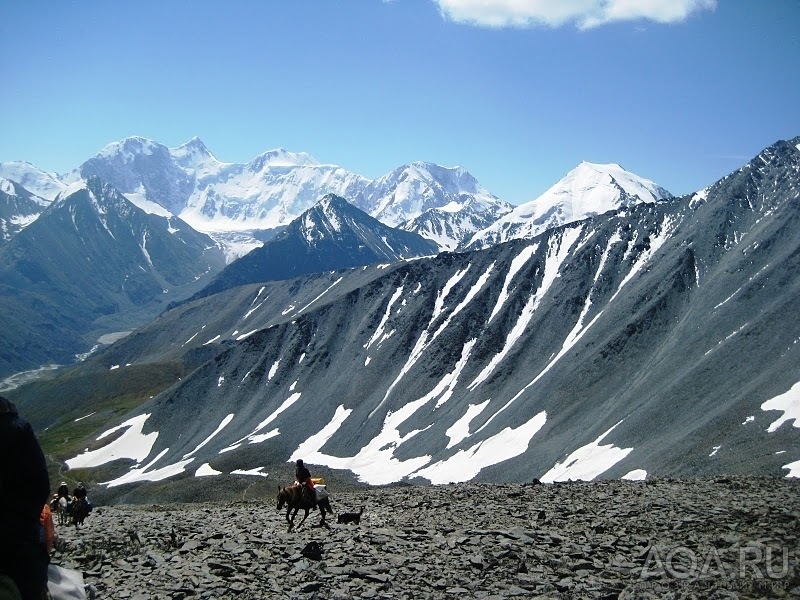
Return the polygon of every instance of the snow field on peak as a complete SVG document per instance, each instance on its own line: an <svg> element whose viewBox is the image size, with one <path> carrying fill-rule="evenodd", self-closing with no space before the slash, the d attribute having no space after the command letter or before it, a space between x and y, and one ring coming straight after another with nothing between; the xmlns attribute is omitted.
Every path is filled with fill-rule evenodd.
<svg viewBox="0 0 800 600"><path fill-rule="evenodd" d="M17 195L15 187L12 181L4 178L0 178L0 191L9 195Z"/></svg>
<svg viewBox="0 0 800 600"><path fill-rule="evenodd" d="M45 172L26 162L20 161L0 163L0 177L10 180L20 185L28 191L41 198L50 201L54 200L59 193L63 191L68 181L62 182L57 175Z"/></svg>
<svg viewBox="0 0 800 600"><path fill-rule="evenodd" d="M535 200L520 205L472 237L467 247L484 247L512 239L531 238L550 228L584 219L588 217L619 208L632 202L652 203L662 198L664 191L652 181L636 176L616 164L599 164L582 162Z"/></svg>

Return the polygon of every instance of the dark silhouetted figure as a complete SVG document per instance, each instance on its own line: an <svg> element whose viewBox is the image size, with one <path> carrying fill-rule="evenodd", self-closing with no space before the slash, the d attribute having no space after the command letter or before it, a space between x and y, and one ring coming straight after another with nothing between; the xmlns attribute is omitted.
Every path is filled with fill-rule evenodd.
<svg viewBox="0 0 800 600"><path fill-rule="evenodd" d="M31 426L26 420L20 417L14 404L5 398L0 396L0 574L13 580L23 600L41 600L46 594L49 557L45 543L44 529L39 519L43 505L47 502L50 487L45 457Z"/></svg>
<svg viewBox="0 0 800 600"><path fill-rule="evenodd" d="M309 470L305 465L302 459L298 459L296 462L295 478L299 485L310 494L312 500L315 507L316 507L316 491L314 488L314 483L311 477L311 474Z"/></svg>

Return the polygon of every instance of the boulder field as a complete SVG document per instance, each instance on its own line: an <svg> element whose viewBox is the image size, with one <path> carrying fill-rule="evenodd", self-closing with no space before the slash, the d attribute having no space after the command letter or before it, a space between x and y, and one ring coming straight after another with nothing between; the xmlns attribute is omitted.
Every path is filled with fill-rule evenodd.
<svg viewBox="0 0 800 600"><path fill-rule="evenodd" d="M334 513L323 527L317 512L291 532L274 499L220 503L97 506L81 529L61 525L51 562L83 573L89 597L139 599L232 598L408 599L437 598L721 598L800 597L800 483L796 479L719 477L699 480L654 479L643 482L614 480L590 482L408 486L330 491ZM359 524L337 524L337 514L357 511L365 507Z"/></svg>

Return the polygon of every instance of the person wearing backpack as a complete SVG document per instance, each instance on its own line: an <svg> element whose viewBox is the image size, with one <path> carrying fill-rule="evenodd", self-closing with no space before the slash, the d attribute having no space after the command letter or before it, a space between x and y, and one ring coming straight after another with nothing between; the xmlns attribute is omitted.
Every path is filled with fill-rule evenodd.
<svg viewBox="0 0 800 600"><path fill-rule="evenodd" d="M49 558L45 543L45 532L39 517L50 493L50 486L45 457L31 426L26 420L20 417L14 404L0 395L0 541L0 589L8 590L12 581L22 600L41 600L47 592L47 574Z"/></svg>

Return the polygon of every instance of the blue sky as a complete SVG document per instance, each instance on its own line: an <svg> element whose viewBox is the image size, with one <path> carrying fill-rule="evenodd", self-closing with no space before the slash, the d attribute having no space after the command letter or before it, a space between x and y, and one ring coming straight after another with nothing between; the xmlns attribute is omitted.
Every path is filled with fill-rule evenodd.
<svg viewBox="0 0 800 600"><path fill-rule="evenodd" d="M4 91L0 96L0 161L26 160L45 170L63 172L79 165L110 142L137 134L174 147L198 135L221 161L245 162L274 147L307 153L373 179L415 159L465 167L490 191L515 205L535 198L582 160L616 163L679 194L694 192L736 169L772 142L800 135L800 0L381 0L267 1L152 0L59 2L5 2L0 9L0 51Z"/></svg>

